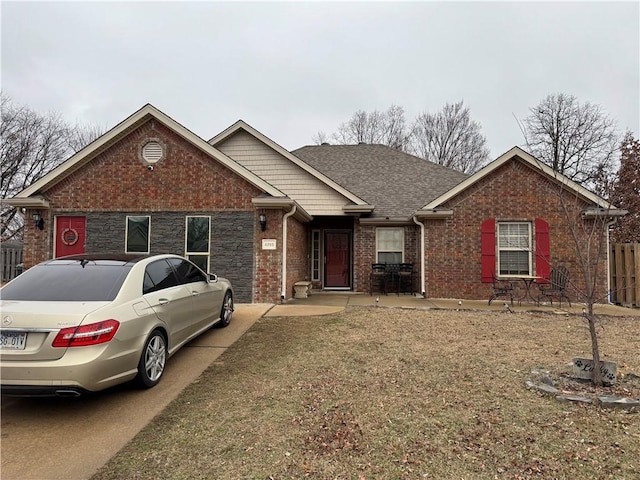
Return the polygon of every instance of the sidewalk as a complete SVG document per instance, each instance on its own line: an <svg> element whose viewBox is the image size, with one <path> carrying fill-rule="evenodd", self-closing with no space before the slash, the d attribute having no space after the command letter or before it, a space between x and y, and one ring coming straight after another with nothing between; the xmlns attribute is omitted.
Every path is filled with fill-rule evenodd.
<svg viewBox="0 0 640 480"><path fill-rule="evenodd" d="M496 300L490 305L484 300L435 299L431 298L422 298L406 294L372 295L346 292L342 293L313 291L307 299L290 299L285 303L276 305L266 313L264 317L285 316L308 316L332 314L342 311L348 306L365 306L395 308L428 309L445 309L506 311L505 302L501 300ZM513 307L509 306L514 312L535 311L547 312L564 315L568 314L581 315L586 305L574 302L570 308L564 301L561 308L558 303L537 305L533 303L524 303L520 305L515 301ZM640 316L640 310L613 305L607 305L597 304L594 309L597 315L614 316Z"/></svg>

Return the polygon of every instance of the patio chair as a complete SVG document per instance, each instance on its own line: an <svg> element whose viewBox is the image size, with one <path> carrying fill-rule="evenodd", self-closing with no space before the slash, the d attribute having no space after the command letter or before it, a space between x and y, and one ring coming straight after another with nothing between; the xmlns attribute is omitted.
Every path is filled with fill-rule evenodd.
<svg viewBox="0 0 640 480"><path fill-rule="evenodd" d="M398 289L398 293L407 293L412 294L414 289L414 280L413 263L401 263L398 270L397 275Z"/></svg>
<svg viewBox="0 0 640 480"><path fill-rule="evenodd" d="M370 295L373 295L374 289L380 293L387 294L387 282L388 276L385 264L377 263L373 263L370 275Z"/></svg>
<svg viewBox="0 0 640 480"><path fill-rule="evenodd" d="M508 281L498 279L493 273L492 276L492 293L488 301L488 304L491 305L491 303L494 299L502 297L509 298L512 306L513 306L513 292L514 288L512 283Z"/></svg>
<svg viewBox="0 0 640 480"><path fill-rule="evenodd" d="M543 283L538 285L539 289L538 304L542 298L549 298L552 305L553 303L553 297L558 298L560 307L562 306L562 299L565 298L571 308L571 303L566 291L569 284L570 273L565 266L558 266L553 268L550 274L549 283Z"/></svg>

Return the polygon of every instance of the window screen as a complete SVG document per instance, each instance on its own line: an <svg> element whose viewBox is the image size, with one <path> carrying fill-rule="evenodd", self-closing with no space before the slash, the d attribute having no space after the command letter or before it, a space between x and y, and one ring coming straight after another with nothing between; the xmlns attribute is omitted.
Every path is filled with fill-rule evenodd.
<svg viewBox="0 0 640 480"><path fill-rule="evenodd" d="M531 227L529 223L499 223L498 226L499 275L531 275Z"/></svg>
<svg viewBox="0 0 640 480"><path fill-rule="evenodd" d="M403 262L404 232L403 228L378 228L376 232L376 246L377 262L380 263L395 264Z"/></svg>

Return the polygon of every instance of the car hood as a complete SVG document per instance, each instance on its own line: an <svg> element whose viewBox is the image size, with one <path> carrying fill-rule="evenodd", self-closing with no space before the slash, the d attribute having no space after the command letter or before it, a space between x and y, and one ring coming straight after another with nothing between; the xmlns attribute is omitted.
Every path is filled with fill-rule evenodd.
<svg viewBox="0 0 640 480"><path fill-rule="evenodd" d="M1 317L0 328L9 329L49 328L54 329L76 326L80 324L86 315L109 304L111 302L69 302L47 301L40 302L34 301L2 300L0 304Z"/></svg>

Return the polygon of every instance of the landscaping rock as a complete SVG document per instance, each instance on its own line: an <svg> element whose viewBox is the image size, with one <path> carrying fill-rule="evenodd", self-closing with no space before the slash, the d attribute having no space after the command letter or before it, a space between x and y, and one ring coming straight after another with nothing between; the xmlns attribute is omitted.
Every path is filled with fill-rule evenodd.
<svg viewBox="0 0 640 480"><path fill-rule="evenodd" d="M620 408L625 409L640 408L640 400L633 399L614 395L603 395L596 398L601 407L606 408Z"/></svg>

